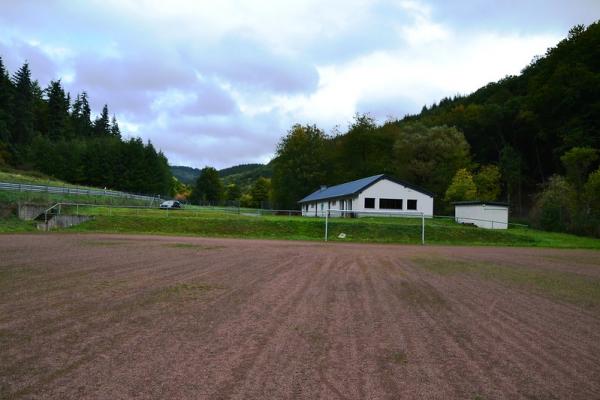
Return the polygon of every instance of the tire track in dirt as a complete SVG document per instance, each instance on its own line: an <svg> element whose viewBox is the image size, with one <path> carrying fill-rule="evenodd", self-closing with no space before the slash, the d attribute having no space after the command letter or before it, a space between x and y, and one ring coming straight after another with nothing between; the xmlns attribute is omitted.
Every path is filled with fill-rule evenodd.
<svg viewBox="0 0 600 400"><path fill-rule="evenodd" d="M588 276L595 276L592 252L547 250L330 244L110 235L32 235L35 243L12 242L10 236L0 236L0 250L9 249L9 257L0 259L0 270L16 264L40 270L31 282L10 280L0 306L0 312L7 311L0 323L0 397L53 398L75 399L82 398L292 398L305 399L408 398L454 399L473 398L600 398L600 315L594 310L568 304L524 288L466 273L439 275L419 267L411 258L432 256L453 260L504 265L508 256L511 264L526 268L568 271L589 270ZM194 283L206 283L208 291L189 297L186 291L162 298L159 293ZM582 257L576 267L560 260L564 255ZM50 269L43 264L52 258L57 264ZM48 258L50 248L61 253Z"/></svg>
<svg viewBox="0 0 600 400"><path fill-rule="evenodd" d="M421 370L435 368L435 372L432 376L432 385L442 391L435 394L436 397L467 398L477 395L493 382L497 383L504 381L499 377L490 375L481 359L469 347L469 332L465 326L452 324L453 310L446 297L434 287L412 272L408 264L404 262L396 265L403 270L413 294L400 296L396 290L392 295L397 297L411 313L415 315L414 319L417 323L417 330L410 333L421 343L420 346L425 352L415 359L418 364L421 360L436 359L435 363L421 365ZM512 387L503 382L502 387L505 392L511 393ZM424 300L428 298L436 299L434 302ZM425 336L417 332L428 332Z"/></svg>
<svg viewBox="0 0 600 400"><path fill-rule="evenodd" d="M536 330L534 334L530 336L521 333L516 324L507 324L497 318L489 321L487 325L478 325L476 331L479 331L479 342L492 338L501 343L503 349L502 356L504 360L509 362L512 367L517 366L521 371L521 376L533 381L537 381L537 385L529 385L534 392L537 387L544 387L558 382L582 380L577 371L572 371L573 365L565 362L564 358L559 354L554 354L545 350L550 346L540 343L540 338L544 337L544 341L551 340L552 332L548 332L548 328ZM473 320L483 320L485 312L480 301L476 302L465 298L464 301L456 304L456 308L460 310L457 316L463 319L467 318ZM495 291L494 296L505 296L508 289L497 285L495 290L486 286L487 292L470 298L481 299ZM537 365L536 376L531 376L531 364ZM552 389L546 389L546 396L551 395ZM535 379L543 371L544 378ZM495 313L499 313L500 307L496 306ZM520 307L513 305L513 312ZM458 296L451 296L454 300ZM523 382L520 387L526 386ZM469 306L465 307L466 302ZM481 351L485 350L480 347ZM446 278L446 282L450 279Z"/></svg>

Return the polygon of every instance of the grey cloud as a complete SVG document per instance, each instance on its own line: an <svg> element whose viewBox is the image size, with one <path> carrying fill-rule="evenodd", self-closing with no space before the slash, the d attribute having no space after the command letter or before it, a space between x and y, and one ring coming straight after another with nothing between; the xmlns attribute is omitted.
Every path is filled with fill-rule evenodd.
<svg viewBox="0 0 600 400"><path fill-rule="evenodd" d="M398 96L391 96L388 98L369 98L360 100L357 105L357 113L368 113L380 123L388 119L398 119L403 117L407 114L413 113L422 108L423 104L418 104L412 99L408 97Z"/></svg>
<svg viewBox="0 0 600 400"><path fill-rule="evenodd" d="M12 75L22 66L24 62L28 62L34 80L38 80L42 86L46 86L51 80L59 79L58 73L58 69L54 62L39 48L20 41L8 46L0 42L0 56L2 57L5 67Z"/></svg>
<svg viewBox="0 0 600 400"><path fill-rule="evenodd" d="M221 168L245 162L253 162L260 161L273 151L278 138L264 135L265 127L249 124L241 120L224 123L208 120L192 121L188 120L184 123L175 123L169 126L168 132L161 130L151 131L152 142L163 150L172 163L183 162L187 165L201 167L205 165L209 165Z"/></svg>
<svg viewBox="0 0 600 400"><path fill-rule="evenodd" d="M196 79L194 70L184 63L177 60L169 60L166 54L149 54L140 55L128 55L122 58L103 58L99 59L91 54L84 54L80 56L75 64L76 74L76 83L82 87L93 88L98 87L111 90L119 89L140 90L150 91L155 90L162 90L172 87L179 87L193 84Z"/></svg>
<svg viewBox="0 0 600 400"><path fill-rule="evenodd" d="M197 97L195 101L183 107L180 111L184 114L199 115L199 116L210 115L225 115L234 113L238 110L237 105L231 95L213 82L203 82L196 85L194 92Z"/></svg>
<svg viewBox="0 0 600 400"><path fill-rule="evenodd" d="M538 32L542 29L565 34L575 24L589 24L597 20L600 13L600 2L596 0L572 0L567 2L563 0L533 0L517 2L510 0L485 1L479 0L465 0L448 2L444 0L432 0L433 16L463 29L471 28L475 29L482 28L501 30L510 29L523 32Z"/></svg>
<svg viewBox="0 0 600 400"><path fill-rule="evenodd" d="M239 86L251 89L290 93L309 92L315 89L318 83L318 73L315 67L300 55L298 57L288 56L273 53L260 44L246 38L229 35L209 49L205 49L201 59L195 57L200 70L231 82Z"/></svg>

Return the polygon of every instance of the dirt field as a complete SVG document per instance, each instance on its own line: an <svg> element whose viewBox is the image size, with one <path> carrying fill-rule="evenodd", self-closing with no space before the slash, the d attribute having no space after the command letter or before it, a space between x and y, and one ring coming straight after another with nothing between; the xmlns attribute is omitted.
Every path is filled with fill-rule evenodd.
<svg viewBox="0 0 600 400"><path fill-rule="evenodd" d="M0 235L0 398L284 399L600 399L600 252L497 248L421 247L378 245L356 245L135 236L54 234L54 235Z"/></svg>

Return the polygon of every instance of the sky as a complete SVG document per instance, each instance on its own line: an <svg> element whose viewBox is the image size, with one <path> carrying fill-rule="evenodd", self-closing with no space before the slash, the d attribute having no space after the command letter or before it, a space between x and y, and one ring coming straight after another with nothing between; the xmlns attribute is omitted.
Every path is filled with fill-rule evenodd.
<svg viewBox="0 0 600 400"><path fill-rule="evenodd" d="M105 103L116 116L124 137L140 137L151 142L168 156L171 165L226 167L242 163L270 161L278 143L294 124L315 124L327 133L344 132L356 113L368 113L379 122L412 114L444 97L467 94L492 81L518 73L537 55L541 55L567 35L569 29L576 24L590 24L600 17L600 0L454 0L327 0L208 0L86 0L0 0L0 56L11 74L26 61L43 88L52 80L60 79L72 96L86 90L94 113L98 113Z"/></svg>

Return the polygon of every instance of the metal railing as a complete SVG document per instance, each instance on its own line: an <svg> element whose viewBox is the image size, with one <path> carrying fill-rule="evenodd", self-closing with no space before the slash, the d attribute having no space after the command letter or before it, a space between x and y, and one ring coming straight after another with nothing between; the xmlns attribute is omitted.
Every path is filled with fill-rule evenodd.
<svg viewBox="0 0 600 400"><path fill-rule="evenodd" d="M29 192L55 194L76 195L113 197L138 200L153 202L163 200L158 196L150 196L111 190L103 189L85 188L64 186L64 187L59 186L39 185L19 183L0 182L0 190L20 192Z"/></svg>

